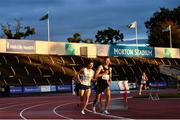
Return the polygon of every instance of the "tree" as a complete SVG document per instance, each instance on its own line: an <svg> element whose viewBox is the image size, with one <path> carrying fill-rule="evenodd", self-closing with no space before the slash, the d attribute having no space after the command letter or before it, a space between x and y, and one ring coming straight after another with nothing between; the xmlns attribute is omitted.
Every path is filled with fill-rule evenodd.
<svg viewBox="0 0 180 120"><path fill-rule="evenodd" d="M7 23L7 25L5 25L1 24L1 26L3 33L4 33L3 38L12 39L17 39L26 38L28 36L35 34L35 29L32 27L28 26L22 27L21 20L15 19L16 23L15 30L13 31L12 25L11 25ZM26 31L21 30L23 29Z"/></svg>
<svg viewBox="0 0 180 120"><path fill-rule="evenodd" d="M82 42L87 43L93 43L93 39L89 38L85 38L87 39L82 40Z"/></svg>
<svg viewBox="0 0 180 120"><path fill-rule="evenodd" d="M70 42L78 43L82 41L81 36L81 34L80 33L76 33L72 36L74 37L70 37L67 39L69 43Z"/></svg>
<svg viewBox="0 0 180 120"><path fill-rule="evenodd" d="M72 37L67 38L68 42L81 43L79 42L88 43L93 43L93 39L89 38L83 39L81 38L81 34L80 33L76 33L72 35L74 36Z"/></svg>
<svg viewBox="0 0 180 120"><path fill-rule="evenodd" d="M124 36L123 33L122 33L118 30L113 29L109 27L108 28L108 29L98 31L96 35L95 34L96 39L95 43L106 44L115 44L119 42L119 41L123 41Z"/></svg>
<svg viewBox="0 0 180 120"><path fill-rule="evenodd" d="M154 13L152 17L147 21L145 23L145 27L149 30L147 31L148 37L148 42L149 46L156 47L170 47L170 40L169 31L163 32L163 29L165 29L170 25L171 25L172 41L172 46L178 48L180 45L180 18L179 20L180 12L180 6L177 6L179 7L172 9L174 10L170 10L166 8L160 8L160 10Z"/></svg>

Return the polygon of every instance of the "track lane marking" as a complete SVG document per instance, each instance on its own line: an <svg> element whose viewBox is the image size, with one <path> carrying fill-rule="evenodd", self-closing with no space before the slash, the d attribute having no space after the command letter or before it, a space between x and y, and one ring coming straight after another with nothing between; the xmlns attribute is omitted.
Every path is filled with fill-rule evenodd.
<svg viewBox="0 0 180 120"><path fill-rule="evenodd" d="M71 120L73 119L65 116L63 116L63 115L56 112L56 109L60 107L72 104L76 103L78 102L70 102L72 103L68 103L62 104L58 106L57 106L53 109L53 113L56 114L56 115L61 117L65 119L70 119Z"/></svg>
<svg viewBox="0 0 180 120"><path fill-rule="evenodd" d="M57 101L44 101L44 103L41 102L41 104L38 104L27 107L22 110L21 111L19 114L19 115L22 119L27 120L28 118L27 119L24 115L23 117L23 114L25 111L35 107L42 106L47 104L51 104L58 103ZM61 102L60 100L59 102Z"/></svg>
<svg viewBox="0 0 180 120"><path fill-rule="evenodd" d="M98 112L94 113L93 112L92 110L86 109L87 111L93 113L93 114L97 114L102 116L111 117L117 119L123 119L134 120L132 119L123 117L112 115L111 114L107 115L103 113ZM119 98L113 98L110 100L124 99L121 97ZM88 103L90 104L94 103L92 102ZM130 98L132 97L127 97ZM104 99L103 101L105 101Z"/></svg>
<svg viewBox="0 0 180 120"><path fill-rule="evenodd" d="M28 107L24 108L26 109L21 110L21 112L19 114L22 119L27 120L29 120L23 116L23 112L29 109L43 105L48 104L49 104L49 102L45 102L45 103L38 104Z"/></svg>
<svg viewBox="0 0 180 120"><path fill-rule="evenodd" d="M74 118L70 118L61 114L57 113L56 110L57 108L61 107L72 104L76 103L78 102L70 102L72 103L67 103L57 106L53 109L54 114L58 115L59 116L64 118L65 119L71 119L71 120ZM106 115L102 113L93 113L91 110L87 109L86 110L86 111L91 112L91 113L103 116L110 118L109 117L117 119L123 119L134 120L132 119L123 117L112 115ZM121 98L113 98L110 100L123 99ZM92 104L92 102L88 103L91 104ZM127 97L130 98L132 97Z"/></svg>

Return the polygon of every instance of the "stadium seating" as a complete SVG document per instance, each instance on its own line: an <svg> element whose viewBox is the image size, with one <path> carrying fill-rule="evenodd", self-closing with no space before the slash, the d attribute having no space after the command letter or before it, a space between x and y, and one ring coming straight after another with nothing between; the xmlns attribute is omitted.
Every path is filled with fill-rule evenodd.
<svg viewBox="0 0 180 120"><path fill-rule="evenodd" d="M0 53L0 81L1 81L8 85L18 86L25 85L23 86L36 85L52 85L71 84L72 77L79 71L82 66L86 66L88 61L94 61L94 70L96 70L98 66L102 63L103 57L92 58L88 58L80 56L74 56L52 55L29 54ZM133 58L127 57L111 57L111 63L112 61L111 67L113 68L112 73L113 71L113 80L129 80L129 82L134 82L138 83L138 82L143 71L146 71L148 75L150 81L166 81L171 78L163 75L159 71L159 65L170 65L176 67L180 67L180 59L160 58L145 58L137 57Z"/></svg>

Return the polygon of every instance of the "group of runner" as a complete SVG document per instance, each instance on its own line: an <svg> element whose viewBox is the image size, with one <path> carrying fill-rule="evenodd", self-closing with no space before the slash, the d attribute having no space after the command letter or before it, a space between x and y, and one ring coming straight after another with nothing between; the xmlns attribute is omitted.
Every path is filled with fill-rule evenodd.
<svg viewBox="0 0 180 120"><path fill-rule="evenodd" d="M80 106L81 106L81 114L85 114L85 111L88 104L91 93L91 83L92 81L96 83L95 85L95 89L96 93L95 97L93 101L93 105L92 109L95 114L96 112L97 107L99 111L102 111L102 102L101 104L102 93L104 93L106 97L105 98L105 104L104 108L103 113L108 114L109 114L109 107L111 96L110 83L111 85L112 79L112 68L109 66L111 62L109 57L105 57L102 65L99 65L97 70L95 71L94 72L93 67L94 63L91 61L88 62L87 67L85 67L81 68L79 72L75 75L74 79L76 84L75 90L76 92L80 97L80 104L77 105ZM146 88L146 84L148 80L148 78L145 72L143 72L141 78L141 82L139 91L139 95L141 95L143 87L145 90Z"/></svg>
<svg viewBox="0 0 180 120"><path fill-rule="evenodd" d="M93 108L92 108L94 113L96 113L96 108L97 106L100 111L102 107L101 101L102 93L104 93L106 97L104 110L102 111L106 114L110 114L109 113L108 111L111 97L110 85L112 80L112 68L109 66L111 62L110 63L110 58L106 57L105 56L103 64L99 66L98 67L97 71L95 71L92 69L94 64L91 60L86 67L81 68L79 72L77 73L75 77L76 87L77 91L79 88L79 92L76 93L80 96L81 106L81 114L85 114L85 111L88 104L91 93L91 81L93 81L96 83L95 88L96 94L95 98L93 102Z"/></svg>

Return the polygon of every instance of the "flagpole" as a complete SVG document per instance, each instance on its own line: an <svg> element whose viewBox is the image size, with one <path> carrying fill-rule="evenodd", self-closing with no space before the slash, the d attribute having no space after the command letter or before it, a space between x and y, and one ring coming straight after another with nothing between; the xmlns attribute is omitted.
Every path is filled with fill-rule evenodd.
<svg viewBox="0 0 180 120"><path fill-rule="evenodd" d="M137 20L136 23L135 29L136 39L136 46L138 46L137 33Z"/></svg>
<svg viewBox="0 0 180 120"><path fill-rule="evenodd" d="M172 48L172 40L171 29L171 25L169 25L170 38L170 48Z"/></svg>
<svg viewBox="0 0 180 120"><path fill-rule="evenodd" d="M138 45L137 32L137 21L133 21L128 27L128 28L132 28L135 29L135 36L136 38L135 37L136 42L136 46L138 50Z"/></svg>
<svg viewBox="0 0 180 120"><path fill-rule="evenodd" d="M47 22L48 26L48 41L50 41L50 26L49 15L49 11L47 12L48 14L48 18Z"/></svg>

